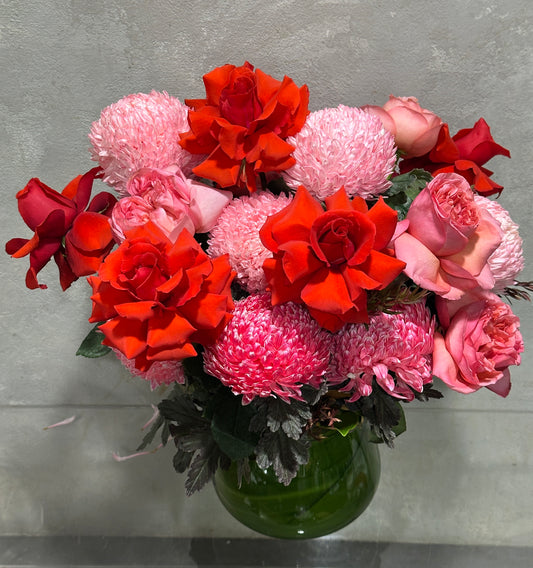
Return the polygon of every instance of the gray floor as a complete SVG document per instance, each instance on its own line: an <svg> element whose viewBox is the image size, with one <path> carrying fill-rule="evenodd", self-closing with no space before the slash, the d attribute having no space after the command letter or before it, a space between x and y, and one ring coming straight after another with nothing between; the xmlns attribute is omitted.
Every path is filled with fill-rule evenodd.
<svg viewBox="0 0 533 568"><path fill-rule="evenodd" d="M257 567L274 568L338 568L343 567L390 568L533 568L533 548L505 547L489 547L379 543L341 541L327 538L300 542L294 542L269 539L220 539L198 538L188 539L146 538L54 537L0 537L0 564L1 568L46 566L99 567L139 566L148 567L196 567L213 568L224 567L247 568Z"/></svg>

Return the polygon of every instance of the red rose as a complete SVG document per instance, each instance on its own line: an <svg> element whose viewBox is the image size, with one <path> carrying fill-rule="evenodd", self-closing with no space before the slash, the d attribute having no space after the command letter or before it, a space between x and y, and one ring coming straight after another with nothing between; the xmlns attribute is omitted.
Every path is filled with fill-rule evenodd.
<svg viewBox="0 0 533 568"><path fill-rule="evenodd" d="M240 189L247 188L251 193L257 189L256 180L258 172L282 171L294 165L295 161L291 154L295 148L284 140L289 136L296 134L302 127L308 113L308 86L298 88L290 78L284 77L283 81L278 81L246 62L243 66L225 65L217 68L204 76L206 99L185 100L191 108L189 115L190 131L182 135L181 146L193 154L208 154L207 158L192 171L197 175L214 181L221 187L225 188L234 186Z"/></svg>
<svg viewBox="0 0 533 568"><path fill-rule="evenodd" d="M47 287L37 282L37 274L53 256L60 272L60 282L63 290L67 289L78 277L94 273L103 259L114 245L109 219L116 198L109 193L103 192L94 197L88 206L94 179L100 176L101 168L93 168L88 172L73 179L60 194L35 178L31 179L23 190L19 191L17 195L19 212L29 228L35 232L31 239L13 238L6 245L6 252L17 259L30 254L30 267L26 276L26 286L31 289Z"/></svg>
<svg viewBox="0 0 533 568"><path fill-rule="evenodd" d="M192 343L209 344L215 340L228 322L233 308L230 286L234 275L226 256L210 259L187 230L182 231L175 242L170 241L161 230L150 222L126 233L126 238L117 249L110 254L101 265L97 275L88 279L93 288L93 309L89 322L107 321L99 327L105 337L103 343L117 349L129 359L135 359L135 366L142 371L148 370L154 361L183 359L197 354Z"/></svg>
<svg viewBox="0 0 533 568"><path fill-rule="evenodd" d="M493 172L482 166L494 156L499 155L510 157L510 152L505 148L497 144L493 139L488 125L482 117L476 123L473 128L461 130L451 138L448 125L444 124L441 129L436 144L428 154L419 158L405 160L400 163L400 173L408 172L414 168L423 168L435 175L439 173L456 173L463 176L478 193L486 196L501 192L504 188L490 178Z"/></svg>
<svg viewBox="0 0 533 568"><path fill-rule="evenodd" d="M359 197L349 200L343 187L326 200L327 212L301 185L290 205L267 220L260 232L262 242L275 255L265 261L263 266L272 295L272 305L290 301L307 306L311 315L325 328L331 331L338 331L345 323L359 323L368 322L366 290L383 289L402 272L405 264L394 257L392 251L387 248L396 227L397 213L381 199L369 211L365 201Z"/></svg>

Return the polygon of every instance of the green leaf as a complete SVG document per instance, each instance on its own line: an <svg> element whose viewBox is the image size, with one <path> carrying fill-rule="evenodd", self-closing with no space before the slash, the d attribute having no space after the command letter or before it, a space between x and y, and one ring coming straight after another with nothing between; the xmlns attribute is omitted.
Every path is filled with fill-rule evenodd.
<svg viewBox="0 0 533 568"><path fill-rule="evenodd" d="M358 412L369 421L374 437L374 442L385 442L389 447L393 447L393 440L406 429L404 411L398 399L389 395L378 385L374 378L371 396L362 397L354 403L347 403L348 409L354 412Z"/></svg>
<svg viewBox="0 0 533 568"><path fill-rule="evenodd" d="M208 483L212 478L217 469L221 455L219 448L212 438L211 438L206 445L196 452L190 464L185 484L186 494L189 496L198 491Z"/></svg>
<svg viewBox="0 0 533 568"><path fill-rule="evenodd" d="M175 442L178 448L186 452L193 453L197 451L203 452L205 448L212 444L213 440L210 432L207 430L196 432L192 432L180 436L175 439Z"/></svg>
<svg viewBox="0 0 533 568"><path fill-rule="evenodd" d="M423 387L423 391L421 393L415 392L414 393L416 399L421 401L426 402L431 398L435 399L439 399L443 398L443 394L439 391L433 387L433 383L428 383Z"/></svg>
<svg viewBox="0 0 533 568"><path fill-rule="evenodd" d="M290 189L282 177L277 177L270 181L267 185L267 189L272 193L276 195L280 195L281 193L290 194Z"/></svg>
<svg viewBox="0 0 533 568"><path fill-rule="evenodd" d="M176 453L173 458L173 465L176 472L181 474L185 472L190 465L193 457L193 453L184 452L183 450L179 449Z"/></svg>
<svg viewBox="0 0 533 568"><path fill-rule="evenodd" d="M285 485L289 485L291 481L296 475L301 465L306 464L309 459L309 444L307 440L296 440L289 437L281 429L276 432L267 431L262 437L256 449L256 454L257 464L260 468L265 469L272 466L277 478L279 482Z"/></svg>
<svg viewBox="0 0 533 568"><path fill-rule="evenodd" d="M243 406L241 398L229 393L224 393L217 397L211 422L211 431L215 441L223 452L232 460L239 460L247 457L254 453L259 437L256 433L250 431L250 422L254 414L254 410L249 406Z"/></svg>
<svg viewBox="0 0 533 568"><path fill-rule="evenodd" d="M108 346L102 345L103 334L99 331L98 327L103 322L100 322L94 326L82 342L76 353L77 356L83 356L89 358L96 358L104 356L112 350Z"/></svg>
<svg viewBox="0 0 533 568"><path fill-rule="evenodd" d="M390 196L403 192L413 198L433 179L431 174L427 171L422 169L414 169L406 173L396 176L391 179L392 185L385 193L385 195Z"/></svg>
<svg viewBox="0 0 533 568"><path fill-rule="evenodd" d="M396 176L391 179L392 185L385 193L386 203L398 212L398 217L400 220L405 218L412 202L420 192L432 179L431 173L421 169L415 169L407 173Z"/></svg>
<svg viewBox="0 0 533 568"><path fill-rule="evenodd" d="M256 403L256 412L251 421L251 430L262 433L266 430L276 432L280 429L284 431L286 435L296 440L300 438L303 430L312 416L308 403L293 400L289 404L277 398L267 398Z"/></svg>
<svg viewBox="0 0 533 568"><path fill-rule="evenodd" d="M393 434L393 438L397 437L404 432L405 432L407 427L406 422L405 414L403 408L399 402L398 407L401 415L398 423L391 428ZM374 443L387 443L387 445L392 446L392 438L389 442L382 434L381 436L377 433L375 428L371 429L370 441Z"/></svg>
<svg viewBox="0 0 533 568"><path fill-rule="evenodd" d="M171 399L165 399L159 403L158 408L162 416L169 421L175 422L180 425L199 426L204 422L201 411L197 408L192 400L183 392L182 395Z"/></svg>
<svg viewBox="0 0 533 568"><path fill-rule="evenodd" d="M352 412L340 412L335 416L341 420L333 425L333 427L336 430L344 437L345 437L357 427L361 422L361 418L360 414Z"/></svg>
<svg viewBox="0 0 533 568"><path fill-rule="evenodd" d="M250 462L248 458L244 458L236 462L237 469L238 487L240 488L242 484L243 480L249 483L251 474Z"/></svg>
<svg viewBox="0 0 533 568"><path fill-rule="evenodd" d="M158 430L165 424L165 420L160 414L152 425L150 429L143 438L142 443L138 446L137 451L141 451L145 449L148 445L152 443Z"/></svg>

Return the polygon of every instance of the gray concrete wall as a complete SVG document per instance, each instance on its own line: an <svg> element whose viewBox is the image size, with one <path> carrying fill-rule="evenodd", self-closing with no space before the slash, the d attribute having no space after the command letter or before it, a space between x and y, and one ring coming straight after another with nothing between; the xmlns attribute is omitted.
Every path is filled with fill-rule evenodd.
<svg viewBox="0 0 533 568"><path fill-rule="evenodd" d="M223 63L249 61L277 78L285 74L311 88L311 110L338 105L383 104L390 93L414 96L450 123L451 131L470 126L482 115L491 126L496 140L511 150L512 160L497 156L490 165L505 188L501 201L521 227L528 263L523 278L533 278L531 263L533 252L531 174L533 128L532 107L533 4L528 0L311 0L41 1L2 1L0 11L0 158L2 165L2 240L27 234L16 210L15 194L33 175L59 190L75 175L90 168L87 133L102 108L129 93L163 89L180 98L203 96L202 74ZM147 385L129 377L114 360L80 360L74 353L90 326L86 321L90 311L88 287L82 280L65 294L58 287L55 267L43 271L43 280L51 285L47 291L29 291L23 288L27 262L0 255L2 345L0 387L0 535L247 536L253 534L227 516L210 488L188 499L184 497L183 480L172 472L171 450L123 463L112 461L111 452L129 453L140 439L140 426L151 416L150 402L158 400ZM381 487L371 507L358 521L335 536L343 538L411 542L529 545L533 542L533 381L533 305L516 304L527 348L521 367L513 370L513 391L505 401L487 391L464 397L450 392L442 402L407 407L408 429L393 451L384 449ZM72 415L78 417L72 425L43 432L43 427Z"/></svg>

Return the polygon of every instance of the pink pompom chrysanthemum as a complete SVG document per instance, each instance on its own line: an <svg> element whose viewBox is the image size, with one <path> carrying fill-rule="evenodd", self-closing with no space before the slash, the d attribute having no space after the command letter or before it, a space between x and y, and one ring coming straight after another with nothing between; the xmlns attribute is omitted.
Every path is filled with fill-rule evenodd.
<svg viewBox="0 0 533 568"><path fill-rule="evenodd" d="M233 317L215 344L206 348L204 355L204 367L206 372L216 377L236 394L243 395L243 404L248 404L256 397L276 396L288 403L291 399L302 400L301 389L304 384L317 389L323 384L329 363L332 336L318 325L303 306L292 303L272 307L269 294L252 295L235 303Z"/></svg>
<svg viewBox="0 0 533 568"><path fill-rule="evenodd" d="M518 273L524 268L523 243L522 239L519 234L519 226L511 218L507 210L498 203L485 197L480 195L476 195L475 200L476 204L490 213L500 226L503 235L501 243L488 259L488 263L495 280L494 293L503 292L504 288L508 286L512 286Z"/></svg>
<svg viewBox="0 0 533 568"><path fill-rule="evenodd" d="M250 293L264 292L266 288L266 281L262 266L265 259L270 257L272 253L264 247L259 236L259 231L269 216L276 213L285 207L291 202L292 198L284 195L276 196L268 192L258 192L248 196L244 196L234 200L224 209L210 235L208 253L212 256L219 256L228 253L230 265L237 274L235 280Z"/></svg>
<svg viewBox="0 0 533 568"><path fill-rule="evenodd" d="M336 108L328 108L311 113L299 133L286 140L296 147L293 156L297 163L282 174L286 182L293 190L302 185L317 198L323 200L343 186L350 197L356 195L366 198L380 194L390 187L391 183L388 178L393 173L396 160L396 148L393 135L384 129L380 118L360 109L341 105Z"/></svg>
<svg viewBox="0 0 533 568"><path fill-rule="evenodd" d="M355 401L364 396L369 396L372 392L374 376L378 385L388 394L397 398L411 400L415 397L413 391L422 392L424 384L431 382L432 376L431 354L433 350L434 320L423 302L400 306L391 314L379 312L371 316L369 324L348 324L337 334L329 381L333 385L345 384L339 390L352 393L348 401Z"/></svg>
<svg viewBox="0 0 533 568"><path fill-rule="evenodd" d="M185 373L181 361L172 360L164 361L155 361L147 372L141 371L135 367L135 360L129 359L116 349L112 350L124 366L132 375L137 376L145 380L150 382L152 390L162 385L168 385L176 382L183 385L185 381Z"/></svg>
<svg viewBox="0 0 533 568"><path fill-rule="evenodd" d="M204 157L191 155L180 146L180 133L188 131L188 107L176 98L170 96L165 92L152 91L149 95L141 93L129 95L104 109L101 114L100 119L92 124L89 138L92 144L91 152L93 160L98 162L104 171L104 181L110 185L115 186L119 192L124 193L127 180L133 173L142 168L165 168L172 165L178 165L188 176L193 168Z"/></svg>

